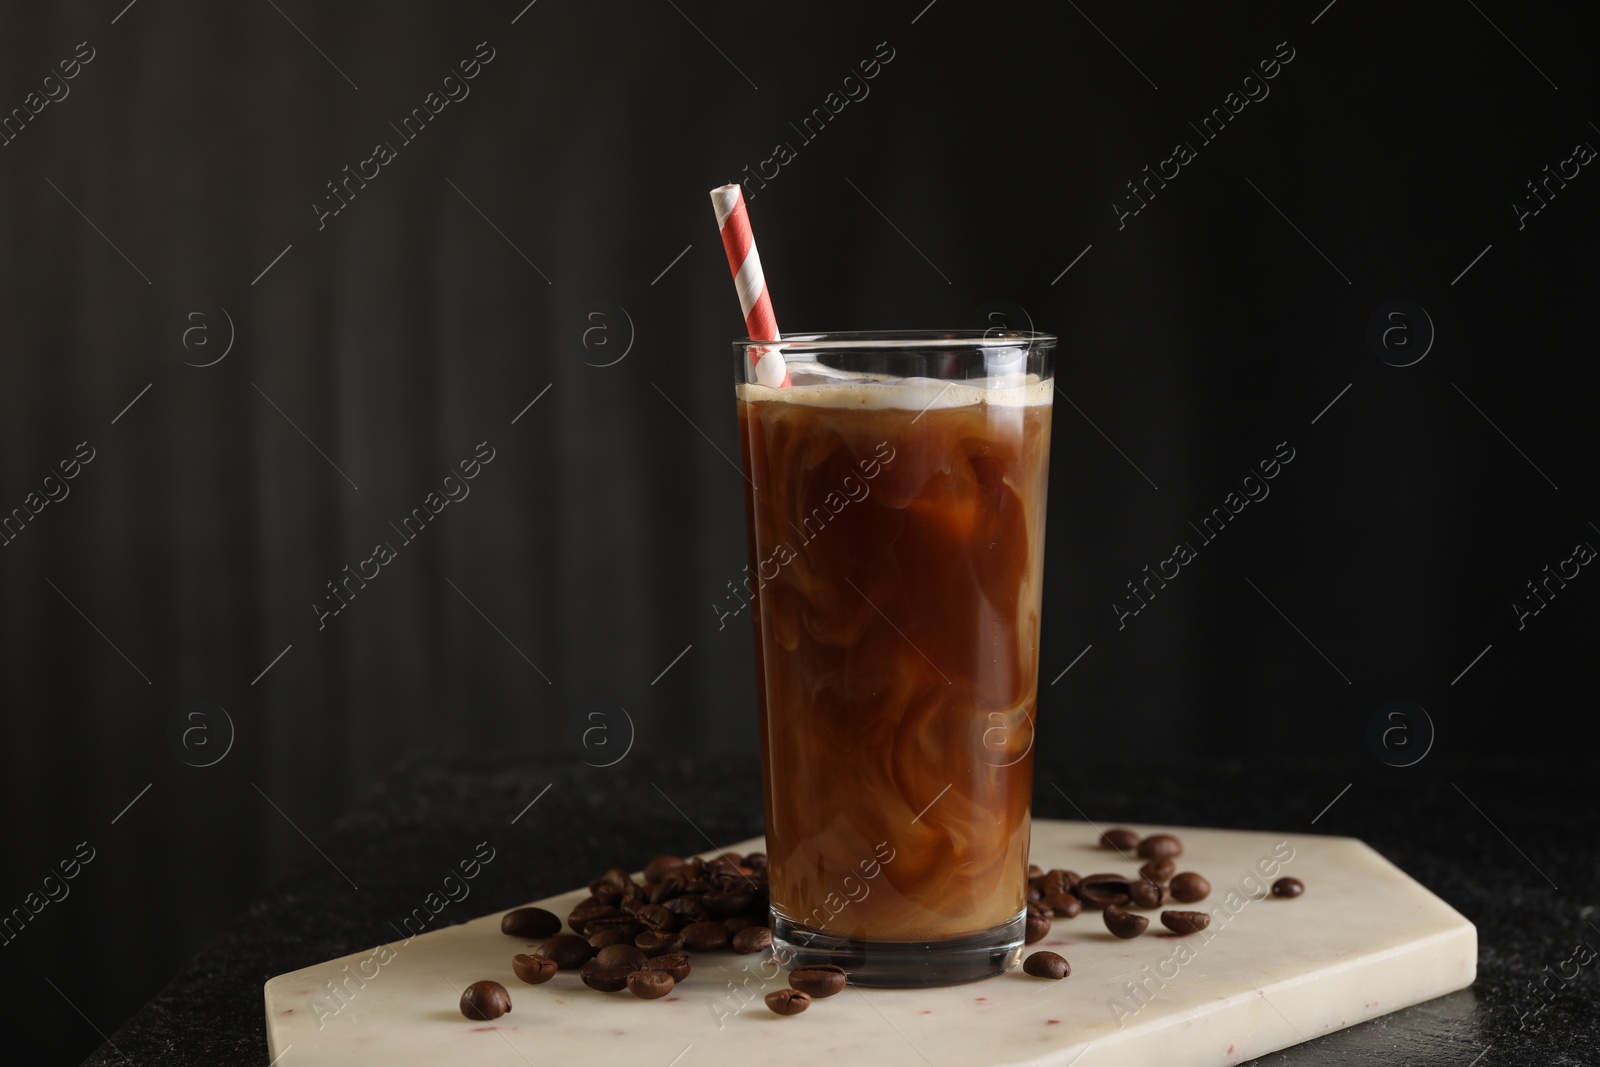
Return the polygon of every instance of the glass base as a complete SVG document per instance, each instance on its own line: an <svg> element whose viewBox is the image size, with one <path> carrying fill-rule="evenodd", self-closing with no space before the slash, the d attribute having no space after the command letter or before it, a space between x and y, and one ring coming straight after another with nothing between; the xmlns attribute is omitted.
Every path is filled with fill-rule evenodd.
<svg viewBox="0 0 1600 1067"><path fill-rule="evenodd" d="M835 964L847 971L851 985L875 988L918 988L962 984L1004 973L1019 961L1024 942L1026 911L1019 913L1013 920L986 931L950 939L926 941L871 941L841 938L813 932L772 911L773 951L789 969L818 964Z"/></svg>

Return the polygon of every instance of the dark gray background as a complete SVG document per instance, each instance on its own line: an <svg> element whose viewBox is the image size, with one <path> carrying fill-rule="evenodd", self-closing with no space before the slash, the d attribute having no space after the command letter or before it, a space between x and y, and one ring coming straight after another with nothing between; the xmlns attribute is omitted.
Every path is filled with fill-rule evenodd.
<svg viewBox="0 0 1600 1067"><path fill-rule="evenodd" d="M749 202L781 326L789 330L983 325L998 301L1063 337L1054 433L1038 750L1041 774L1158 751L1212 761L1317 754L1382 769L1366 734L1373 711L1392 699L1425 707L1436 735L1427 760L1468 768L1464 789L1492 817L1498 765L1588 766L1570 728L1595 707L1593 593L1587 568L1520 631L1511 604L1526 582L1600 536L1593 454L1596 179L1588 166L1520 230L1511 203L1582 140L1599 145L1591 42L1573 13L1500 3L1172 6L910 3L725 6L694 0L408 5L116 1L5 6L0 15L0 114L9 114L84 40L95 58L0 151L0 298L6 329L0 408L0 512L9 513L83 440L96 457L0 554L0 777L7 837L0 915L9 914L84 839L97 858L0 953L4 972L70 1057L97 1043L277 877L315 855L313 841L406 750L582 749L585 728L605 721L614 752L755 751L749 633L714 610L744 565L728 343L742 328L706 193L791 141L799 155ZM311 605L483 440L497 455L455 504L321 632ZM1297 458L1180 577L1120 630L1111 603L1284 440ZM322 231L311 206L483 41L495 59ZM1426 309L1438 336L1420 364L1386 366L1365 340L1374 309L1399 298ZM1190 129L1286 40L1296 56L1210 145ZM810 145L792 128L885 40L895 57ZM1184 139L1199 157L1120 230L1112 203Z"/></svg>

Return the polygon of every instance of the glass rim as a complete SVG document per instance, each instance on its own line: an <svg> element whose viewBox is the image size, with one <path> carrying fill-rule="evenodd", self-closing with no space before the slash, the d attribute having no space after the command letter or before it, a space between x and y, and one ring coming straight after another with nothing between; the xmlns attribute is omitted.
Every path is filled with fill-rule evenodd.
<svg viewBox="0 0 1600 1067"><path fill-rule="evenodd" d="M1020 330L989 329L825 331L786 334L779 340L746 338L737 339L732 343L743 348L754 347L795 346L809 349L830 350L873 348L926 347L974 347L1013 348L1021 344L1034 345L1055 343L1058 339L1055 335L1038 331Z"/></svg>

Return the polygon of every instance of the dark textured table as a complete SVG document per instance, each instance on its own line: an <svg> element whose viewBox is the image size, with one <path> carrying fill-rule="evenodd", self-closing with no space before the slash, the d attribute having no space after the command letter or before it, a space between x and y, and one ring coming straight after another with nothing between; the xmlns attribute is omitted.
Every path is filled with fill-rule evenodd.
<svg viewBox="0 0 1600 1067"><path fill-rule="evenodd" d="M1599 1064L1600 915L1593 904L1599 864L1593 792L1573 778L1523 769L1446 766L1439 760L1409 769L1309 765L1039 769L1034 812L1041 817L1321 832L1361 837L1468 917L1480 930L1479 973L1474 987L1271 1055L1259 1063L1447 1066ZM689 853L761 833L759 773L751 761L654 762L638 756L611 769L595 769L573 761L503 759L493 764L423 758L402 762L320 842L329 860L314 855L241 918L236 927L201 953L85 1063L210 1067L267 1064L262 983L277 974L395 939L396 924L485 840L495 851L464 899L443 909L434 928L573 888L619 862L636 868L659 852Z"/></svg>

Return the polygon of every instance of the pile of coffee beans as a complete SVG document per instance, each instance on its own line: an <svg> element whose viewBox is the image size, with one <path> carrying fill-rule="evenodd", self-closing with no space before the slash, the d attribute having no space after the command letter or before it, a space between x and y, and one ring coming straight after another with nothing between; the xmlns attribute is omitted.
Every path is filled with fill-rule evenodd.
<svg viewBox="0 0 1600 1067"><path fill-rule="evenodd" d="M565 919L538 907L517 908L502 917L502 933L527 941L543 941L531 954L516 954L511 961L515 977L532 986L547 983L560 971L576 971L583 984L602 993L628 991L642 1000L662 999L692 973L691 954L727 950L743 954L763 953L773 945L768 913L767 856L756 851L747 856L726 852L710 859L659 855L644 866L642 884L621 867L607 870L589 885L590 894L571 909ZM1168 832L1143 837L1131 830L1116 827L1101 834L1100 846L1118 853L1130 864L1144 860L1133 875L1029 867L1025 944L1043 941L1056 919L1075 919L1084 909L1099 910L1106 928L1117 938L1130 939L1146 933L1151 919L1130 909L1153 910L1172 902L1195 903L1210 895L1211 883L1198 872L1177 870L1184 844ZM764 1003L777 1015L795 1015L846 987L848 974L841 966L819 965L798 968L788 974L790 988L767 993ZM497 981L480 981L468 987L460 999L461 1014L476 1021L498 1018L511 1010L509 995ZM1058 980L1071 974L1069 962L1055 952L1030 952L1022 968L1030 976ZM1206 911L1163 910L1158 917L1165 928L1181 937L1206 929L1211 919ZM1271 895L1288 900L1304 893L1302 881L1286 876L1272 883Z"/></svg>
<svg viewBox="0 0 1600 1067"><path fill-rule="evenodd" d="M1098 841L1101 848L1119 853L1130 865L1143 859L1136 874L1097 873L1086 875L1063 869L1045 870L1030 864L1025 943L1034 944L1049 935L1054 920L1075 918L1084 908L1100 910L1104 924L1112 936L1125 939L1139 936L1149 928L1150 918L1127 909L1155 909L1174 901L1187 905L1205 899L1211 892L1210 881L1195 871L1179 871L1177 860L1184 852L1183 842L1170 832L1143 837L1127 828L1105 830ZM1182 937L1206 929L1212 916L1206 911L1163 910L1159 917L1163 926ZM1058 979L1071 974L1067 961L1054 952L1036 951L1024 960L1023 972L1036 977ZM1297 878L1285 877L1273 883L1270 894L1284 899L1300 896L1305 886Z"/></svg>
<svg viewBox="0 0 1600 1067"><path fill-rule="evenodd" d="M543 942L531 953L517 953L510 962L516 978L533 986L548 983L559 971L576 971L584 986L607 994L626 990L645 1001L664 998L692 972L691 954L727 950L742 954L762 953L773 945L768 915L767 856L756 851L745 856L728 852L709 859L659 855L644 866L642 884L621 867L609 869L589 884L589 895L573 907L565 919L545 909L527 906L504 914L500 927L506 936ZM844 988L848 975L842 968L829 965L798 968L789 975L790 988L767 994L765 1004L780 1016L804 1012L812 1000L831 996ZM498 982L484 981L470 985L460 1000L463 1015L476 1021L497 1018L510 1010L509 994Z"/></svg>

